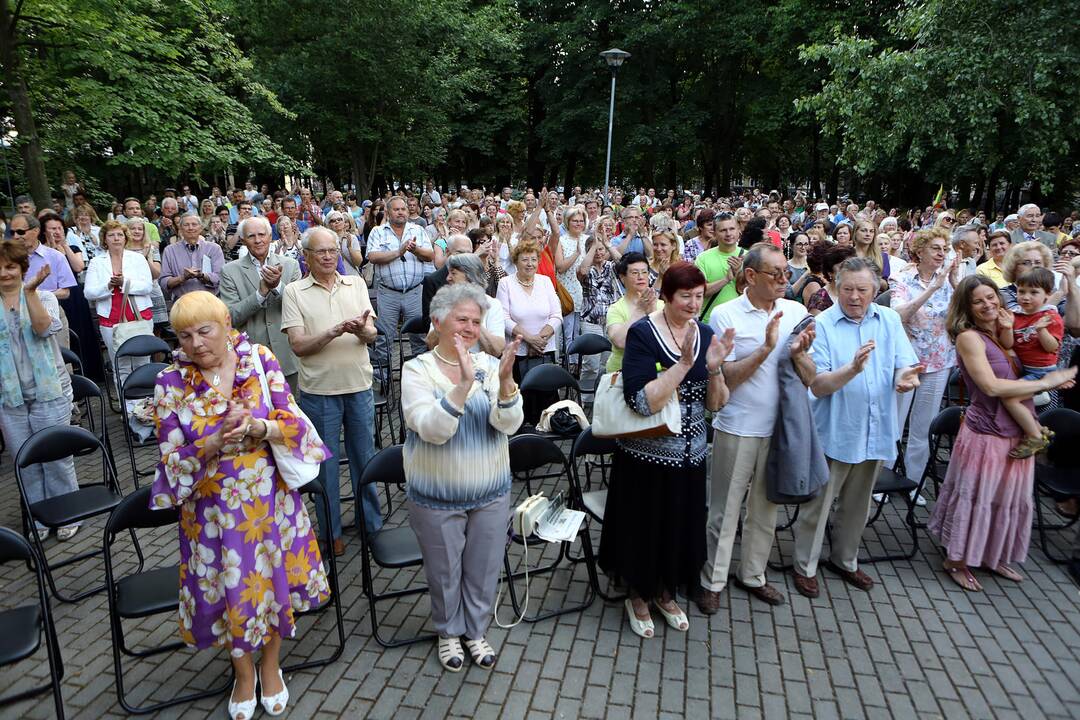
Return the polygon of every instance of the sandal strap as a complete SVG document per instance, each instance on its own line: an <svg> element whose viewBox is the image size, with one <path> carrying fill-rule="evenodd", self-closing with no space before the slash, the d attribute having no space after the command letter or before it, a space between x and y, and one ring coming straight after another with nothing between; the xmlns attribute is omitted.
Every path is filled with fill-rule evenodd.
<svg viewBox="0 0 1080 720"><path fill-rule="evenodd" d="M465 644L474 660L479 660L495 654L492 647L483 637L475 640L466 640Z"/></svg>
<svg viewBox="0 0 1080 720"><path fill-rule="evenodd" d="M464 655L461 644L460 639L451 637L452 638L439 638L438 647L439 656L441 661L449 660L456 657L464 660Z"/></svg>

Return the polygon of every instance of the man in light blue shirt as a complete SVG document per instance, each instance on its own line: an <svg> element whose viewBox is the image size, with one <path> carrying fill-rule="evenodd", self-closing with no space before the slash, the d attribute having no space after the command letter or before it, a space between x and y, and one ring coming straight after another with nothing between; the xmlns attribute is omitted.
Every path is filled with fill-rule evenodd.
<svg viewBox="0 0 1080 720"><path fill-rule="evenodd" d="M810 598L818 596L816 572L829 512L835 498L839 500L831 531L831 558L827 566L857 588L868 592L874 581L858 568L857 561L862 532L867 520L875 480L882 463L894 460L901 430L896 415L896 393L912 391L918 385L921 368L897 312L873 303L880 280L875 266L865 259L851 258L844 262L836 276L838 302L817 317L813 356L818 373L810 387L815 424L830 467L830 479L824 490L813 500L802 506L794 529L795 539L794 584L800 593Z"/></svg>

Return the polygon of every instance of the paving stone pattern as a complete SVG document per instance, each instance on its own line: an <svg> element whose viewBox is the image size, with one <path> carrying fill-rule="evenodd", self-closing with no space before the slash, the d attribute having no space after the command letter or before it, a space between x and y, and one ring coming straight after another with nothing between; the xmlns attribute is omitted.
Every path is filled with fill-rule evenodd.
<svg viewBox="0 0 1080 720"><path fill-rule="evenodd" d="M470 664L459 674L443 673L431 641L386 650L373 639L367 601L361 590L360 537L350 528L339 567L347 640L342 658L330 666L289 675L290 717L409 718L862 718L1060 718L1080 716L1080 594L1065 572L1033 547L1020 585L980 573L985 592L968 595L945 578L936 547L921 530L915 559L863 566L878 581L870 593L859 592L823 570L821 598L811 602L799 596L785 574L770 570L769 579L787 595L787 604L770 608L733 586L724 593L720 612L709 620L689 604L690 631L680 634L658 621L656 637L646 642L630 632L622 606L597 599L585 611L505 630L493 626L488 637L500 656L494 669L486 672ZM75 604L53 603L66 671L62 690L69 718L101 718L125 715L116 700L106 597L100 593ZM229 673L224 652L183 650L147 660L126 659L126 681L134 701L161 700L218 682ZM585 567L581 563L532 580L533 607L555 608L584 599L588 589ZM301 620L297 639L284 643L285 663L325 655L336 639L332 614ZM429 600L422 594L379 604L384 631L399 638L425 631ZM908 537L895 504L863 536L870 551L895 551ZM32 577L21 563L0 566L1 609L24 603L33 593ZM175 526L140 535L149 568L176 563L177 531ZM44 652L0 672L0 688L14 690L41 682L48 675ZM176 617L169 614L126 625L133 643L163 644L176 634ZM20 527L19 503L9 455L0 462L0 525ZM51 559L101 545L103 521L89 522L73 541L61 547L53 537L45 544ZM81 589L104 578L100 559L58 571L61 588ZM225 695L160 712L159 717L226 717ZM52 699L45 695L0 709L1 718L52 718ZM133 487L117 415L110 415L110 432L125 492ZM405 587L424 580L418 572L377 570L376 589ZM406 522L401 495L395 491L390 524ZM80 460L80 478L100 477L99 462ZM791 531L780 531L779 549L790 559ZM130 567L130 541L119 545L121 567ZM137 451L143 467L154 463L153 446ZM504 596L499 615L509 621L510 605Z"/></svg>

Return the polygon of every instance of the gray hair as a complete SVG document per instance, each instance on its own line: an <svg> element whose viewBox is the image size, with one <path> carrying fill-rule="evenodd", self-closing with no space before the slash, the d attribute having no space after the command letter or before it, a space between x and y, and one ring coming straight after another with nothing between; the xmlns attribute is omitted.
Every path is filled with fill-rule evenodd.
<svg viewBox="0 0 1080 720"><path fill-rule="evenodd" d="M980 225L976 223L967 223L954 229L951 236L951 243L954 248L958 247L964 236L972 232L977 233L979 229Z"/></svg>
<svg viewBox="0 0 1080 720"><path fill-rule="evenodd" d="M262 216L257 216L242 220L237 227L237 233L242 241L246 238L246 228L250 227L253 225L262 225L268 234L272 234L272 229L269 220Z"/></svg>
<svg viewBox="0 0 1080 720"><path fill-rule="evenodd" d="M476 285L470 283L446 285L434 295L430 304L429 314L433 321L443 322L452 310L461 303L470 302L475 303L483 314L487 309L489 300L485 292Z"/></svg>
<svg viewBox="0 0 1080 720"><path fill-rule="evenodd" d="M475 255L471 254L458 254L449 256L447 260L447 265L450 270L458 270L464 273L469 283L476 285L482 288L486 288L487 282L487 278L484 272L480 259Z"/></svg>
<svg viewBox="0 0 1080 720"><path fill-rule="evenodd" d="M38 220L34 215L26 213L18 213L13 215L9 223L9 224L18 218L22 218L26 224L28 230L36 229L40 228L40 224Z"/></svg>
<svg viewBox="0 0 1080 720"><path fill-rule="evenodd" d="M1021 206L1018 210L1016 214L1019 216L1024 214L1029 209L1034 209L1041 215L1043 214L1040 206L1034 203L1028 203Z"/></svg>
<svg viewBox="0 0 1080 720"><path fill-rule="evenodd" d="M742 267L752 269L757 272L761 272L765 266L765 260L766 254L777 253L782 253L781 249L767 242L760 242L754 244L746 254L743 259Z"/></svg>
<svg viewBox="0 0 1080 720"><path fill-rule="evenodd" d="M301 235L301 246L305 252L310 250L310 243L316 234L321 234L325 233L328 237L332 238L335 244L338 245L339 241L338 235L328 228L321 226L311 226Z"/></svg>
<svg viewBox="0 0 1080 720"><path fill-rule="evenodd" d="M873 279L877 282L880 278L879 270L876 265L868 259L859 257L850 257L842 263L835 273L834 286L839 288L844 275L862 272L869 272Z"/></svg>
<svg viewBox="0 0 1080 720"><path fill-rule="evenodd" d="M179 207L178 203L176 199L172 197L167 197L163 199L161 204L163 209L168 205Z"/></svg>

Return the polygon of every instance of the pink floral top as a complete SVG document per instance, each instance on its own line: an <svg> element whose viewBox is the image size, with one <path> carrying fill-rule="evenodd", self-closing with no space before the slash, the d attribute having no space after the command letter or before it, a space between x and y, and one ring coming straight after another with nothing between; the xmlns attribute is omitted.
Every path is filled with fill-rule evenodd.
<svg viewBox="0 0 1080 720"><path fill-rule="evenodd" d="M205 439L218 430L231 402L246 404L252 416L277 423L272 434L299 459L318 464L330 456L324 444L300 413L275 356L268 348L257 345L274 406L267 407L251 357L253 349L245 334L234 333L232 337L238 360L230 399L211 386L193 363L179 350L174 353L174 363L158 374L155 391L155 420L161 458L151 492L151 508L180 507L180 637L193 647L229 646L233 654L250 653L277 634L286 638L294 635L294 611L303 611L327 601L330 590L315 534L300 495L286 486L276 469L267 441L250 438L223 446L221 453L208 457L204 450Z"/></svg>
<svg viewBox="0 0 1080 720"><path fill-rule="evenodd" d="M951 368L956 365L955 349L946 330L946 317L953 292L951 282L947 281L921 306L904 326L909 336L913 348L920 361L925 367L925 372L934 372ZM888 280L891 292L891 306L895 308L908 303L922 294L928 286L919 277L917 266L912 265L902 270L896 271Z"/></svg>

